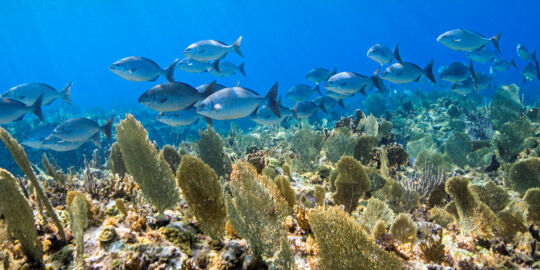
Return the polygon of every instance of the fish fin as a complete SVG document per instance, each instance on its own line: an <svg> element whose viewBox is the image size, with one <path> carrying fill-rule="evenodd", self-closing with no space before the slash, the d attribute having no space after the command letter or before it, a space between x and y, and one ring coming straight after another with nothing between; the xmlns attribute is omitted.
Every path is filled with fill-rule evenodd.
<svg viewBox="0 0 540 270"><path fill-rule="evenodd" d="M41 107L43 98L43 94L41 94L35 102L31 105L32 109L32 111L42 122L43 120L43 116Z"/></svg>
<svg viewBox="0 0 540 270"><path fill-rule="evenodd" d="M322 95L321 91L320 90L319 84L316 84L316 87L314 89L319 93L317 94Z"/></svg>
<svg viewBox="0 0 540 270"><path fill-rule="evenodd" d="M341 98L338 102L338 105L343 108L345 108L344 103L342 99Z"/></svg>
<svg viewBox="0 0 540 270"><path fill-rule="evenodd" d="M19 121L23 120L24 116L24 114L22 115L18 118L15 120L14 119L14 123L15 121Z"/></svg>
<svg viewBox="0 0 540 270"><path fill-rule="evenodd" d="M537 57L536 54L536 50L535 48L531 54L531 60L536 63L538 63Z"/></svg>
<svg viewBox="0 0 540 270"><path fill-rule="evenodd" d="M473 62L474 61L470 60L469 69L469 71L472 77L475 84L475 88L478 92L479 88L479 85L476 74L474 70Z"/></svg>
<svg viewBox="0 0 540 270"><path fill-rule="evenodd" d="M101 127L108 139L112 139L112 130L111 132L112 125L114 118L114 112L113 114L103 126Z"/></svg>
<svg viewBox="0 0 540 270"><path fill-rule="evenodd" d="M398 63L402 63L402 61L399 51L399 45L397 42L393 52L394 56L394 57Z"/></svg>
<svg viewBox="0 0 540 270"><path fill-rule="evenodd" d="M299 120L297 112L298 102L292 109L292 110L294 117L298 123Z"/></svg>
<svg viewBox="0 0 540 270"><path fill-rule="evenodd" d="M62 94L62 98L66 103L71 105L70 97L72 82L69 82L64 88L61 93Z"/></svg>
<svg viewBox="0 0 540 270"><path fill-rule="evenodd" d="M207 97L211 95L214 92L215 88L216 80L215 80L211 83L210 83L202 94L203 97Z"/></svg>
<svg viewBox="0 0 540 270"><path fill-rule="evenodd" d="M433 67L434 60L432 59L425 68L424 71L427 78L434 83L436 83L436 81L432 71Z"/></svg>
<svg viewBox="0 0 540 270"><path fill-rule="evenodd" d="M499 55L500 53L501 55L500 46L499 48L499 43L501 35L500 31L499 33L491 38L492 41Z"/></svg>
<svg viewBox="0 0 540 270"><path fill-rule="evenodd" d="M379 71L380 68L377 68L377 69L373 74L371 77L373 84L380 92L385 93L387 92L387 90L380 78L378 77Z"/></svg>
<svg viewBox="0 0 540 270"><path fill-rule="evenodd" d="M276 101L278 104L279 105L283 104L282 103L282 97L283 96L279 95Z"/></svg>
<svg viewBox="0 0 540 270"><path fill-rule="evenodd" d="M241 35L233 44L233 48L234 46L235 51L239 56L243 57L243 55L240 49L240 46L243 38Z"/></svg>
<svg viewBox="0 0 540 270"><path fill-rule="evenodd" d="M243 76L246 77L245 68L244 70L245 64L245 62L242 62L238 67L238 69Z"/></svg>
<svg viewBox="0 0 540 270"><path fill-rule="evenodd" d="M359 91L363 96L364 94L364 97L367 97L365 89L365 85L363 86L362 87Z"/></svg>
<svg viewBox="0 0 540 270"><path fill-rule="evenodd" d="M174 80L174 73L176 65L179 60L177 57L164 71L163 70L164 75L167 79L168 81L173 82Z"/></svg>
<svg viewBox="0 0 540 270"><path fill-rule="evenodd" d="M324 106L324 102L322 99L321 102L319 103L319 107L325 114L329 114L328 113L325 107Z"/></svg>
<svg viewBox="0 0 540 270"><path fill-rule="evenodd" d="M334 75L337 74L337 67L334 67L333 71L329 74L332 76Z"/></svg>
<svg viewBox="0 0 540 270"><path fill-rule="evenodd" d="M215 70L219 73L220 71L219 64L221 59L218 59L212 63L212 68ZM210 71L210 67L207 71L209 72Z"/></svg>
<svg viewBox="0 0 540 270"><path fill-rule="evenodd" d="M204 117L204 119L209 126L212 126L212 119L208 117Z"/></svg>
<svg viewBox="0 0 540 270"><path fill-rule="evenodd" d="M91 138L91 141L97 148L101 149L102 145L100 140L99 133L97 133Z"/></svg>
<svg viewBox="0 0 540 270"><path fill-rule="evenodd" d="M278 105L276 101L278 86L278 82L275 82L274 84L265 97L268 101L268 105L274 114L279 118L281 117Z"/></svg>
<svg viewBox="0 0 540 270"><path fill-rule="evenodd" d="M519 71L519 70L513 58L510 63L511 63L514 68Z"/></svg>

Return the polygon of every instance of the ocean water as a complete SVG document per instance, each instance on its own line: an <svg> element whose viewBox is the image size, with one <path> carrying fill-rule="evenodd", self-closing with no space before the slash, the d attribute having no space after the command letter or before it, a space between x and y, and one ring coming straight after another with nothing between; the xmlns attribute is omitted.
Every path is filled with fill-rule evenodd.
<svg viewBox="0 0 540 270"><path fill-rule="evenodd" d="M493 138L495 131L503 131L490 125L479 126L489 137L478 137L478 132L472 132L470 115L482 114L482 108L488 108L492 97L501 86L515 84L520 88L518 96L523 113L510 122L525 118L532 125L530 139L538 143L538 119L528 118L523 112L540 107L540 83L538 79L524 82L521 72L527 63L516 54L516 45L521 42L531 51L540 47L538 20L539 1L419 1L300 0L294 1L202 0L116 1L94 0L64 1L0 0L0 94L15 86L30 82L43 82L59 90L72 81L71 106L58 99L48 106L43 106L44 122L29 114L21 121L1 124L19 141L23 141L39 126L54 126L74 117L87 117L103 125L112 114L115 124L132 112L148 131L150 140L159 148L167 144L180 148L199 139L198 131L207 128L204 121L185 127L171 127L154 120L159 112L146 108L137 101L140 95L158 84L168 82L163 76L152 82L135 82L124 80L109 70L110 64L129 56L144 56L164 68L178 58L184 58L184 48L199 40L214 39L231 45L239 36L243 36L241 47L243 58L231 51L224 59L238 65L245 61L246 77L239 73L226 77L216 77L209 73L188 73L176 68L174 79L194 87L214 80L228 87L239 85L252 89L263 97L276 81L283 106L293 108L297 102L284 98L290 87L299 84L315 85L304 77L314 67L337 68L337 72L350 71L370 77L379 67L381 72L390 65L381 66L366 56L368 49L378 42L391 49L398 43L402 59L424 68L430 60L434 60L433 72L437 81L441 81L438 68L456 61L468 64L466 52L452 50L436 41L437 37L448 30L463 28L473 30L489 38L501 32L500 58L515 61L517 68L495 74L489 87L465 97L451 93L450 84L432 84L425 80L400 85L381 80L391 92L382 96L382 102L387 103L385 113L377 113L363 105L366 97L359 94L344 100L344 107L335 106L326 114L318 110L302 126L320 133L326 128L332 132L336 122L360 109L367 115L374 113L380 120L389 120L394 126L392 138L379 143L376 148L381 149L394 142L401 144L408 151L407 143L420 139L430 132L435 141L434 146L440 153L451 152L445 145L454 132L464 132L475 141L484 141L488 143L483 157L493 153L502 164L511 165L539 151L537 144L532 143L508 158ZM213 120L213 127L221 136L226 145L225 155L234 160L246 159L245 152L234 152L233 128L239 127L244 136L263 136L265 141L279 133L296 134L300 125L293 117L281 123L281 127L262 127L246 117L234 120ZM90 160L94 151L106 164L111 146L116 140L113 123L113 140L101 136L101 149L89 143L73 151L60 152L44 149L24 148L33 164L40 164L43 152L55 159L61 168L82 172L85 158ZM434 116L430 125L437 125L437 121L450 122L442 112L446 112L445 98L453 101L467 117L462 117L464 128L443 124L442 132L424 126L422 122L426 115ZM336 162L329 162L324 147L311 169L297 169L295 177L309 179L303 173L316 173L318 166L336 167ZM5 148L0 144L0 166L17 175L23 175ZM457 170L464 174L476 170L481 174L488 164L462 165L455 159L450 171ZM415 157L409 151L408 164L397 168L392 176L409 173L414 167ZM475 71L488 74L493 62L483 64L474 62ZM279 152L275 143L261 142L256 149ZM403 105L400 101L412 101L413 112L398 114ZM297 154L289 140L285 140L290 156ZM504 172L500 169L497 177L492 175L500 186ZM298 195L305 189L294 184ZM367 91L368 96L377 93L374 89ZM486 113L482 119L493 119ZM381 168L373 163L363 165ZM323 82L320 89L326 93Z"/></svg>

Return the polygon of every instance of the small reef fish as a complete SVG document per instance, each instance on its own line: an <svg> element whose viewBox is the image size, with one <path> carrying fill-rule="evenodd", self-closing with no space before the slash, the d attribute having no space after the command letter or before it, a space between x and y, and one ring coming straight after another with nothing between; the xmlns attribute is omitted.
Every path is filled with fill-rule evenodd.
<svg viewBox="0 0 540 270"><path fill-rule="evenodd" d="M101 148L101 144L99 140L99 133L97 133L88 140L78 141L70 141L62 140L54 136L50 136L44 140L42 144L42 148L44 148L59 152L73 151L79 148L87 142L91 142L99 148Z"/></svg>
<svg viewBox="0 0 540 270"><path fill-rule="evenodd" d="M531 60L536 63L538 61L536 57L536 49L531 52L521 43L519 43L516 48L517 53L520 58L525 61L527 61Z"/></svg>
<svg viewBox="0 0 540 270"><path fill-rule="evenodd" d="M451 49L457 51L474 51L479 49L485 46L491 42L500 54L499 42L501 34L500 33L490 38L487 38L480 34L474 31L463 29L455 29L446 32L442 34L437 38L437 42L438 42Z"/></svg>
<svg viewBox="0 0 540 270"><path fill-rule="evenodd" d="M380 92L386 92L384 85L378 76L378 70L370 77L365 76L354 72L341 72L336 74L329 78L324 87L330 91L340 94L345 95L351 95L360 92L365 96L367 90L371 89L374 85Z"/></svg>
<svg viewBox="0 0 540 270"><path fill-rule="evenodd" d="M203 118L203 116L197 113L195 107L192 106L186 109L180 111L168 112L160 112L156 119L158 121L173 127L180 126L190 125L195 123L201 118Z"/></svg>
<svg viewBox="0 0 540 270"><path fill-rule="evenodd" d="M475 77L474 72L474 68L471 60L470 59L470 63L468 67L464 64L460 62L454 62L449 65L444 67L440 74L441 79L452 83L456 83L461 82L465 80L470 76L471 76Z"/></svg>
<svg viewBox="0 0 540 270"><path fill-rule="evenodd" d="M300 84L292 87L288 90L285 96L288 99L296 101L300 101L309 99L316 91L321 96L321 92L318 84L316 87L312 87L308 85L304 84Z"/></svg>
<svg viewBox="0 0 540 270"><path fill-rule="evenodd" d="M470 59L476 62L481 63L486 63L491 61L497 56L496 53L492 51L492 50L485 47L483 47L477 50L468 52L466 56Z"/></svg>
<svg viewBox="0 0 540 270"><path fill-rule="evenodd" d="M243 118L250 115L260 106L264 104L268 105L272 111L277 117L281 117L276 99L277 95L277 82L276 82L265 97L260 96L253 90L239 86L222 89L212 94L206 98L196 106L197 113L216 120L229 120Z"/></svg>
<svg viewBox="0 0 540 270"><path fill-rule="evenodd" d="M296 104L292 110L295 118L298 120L299 119L309 118L312 115L319 109L323 111L325 113L327 113L326 109L324 105L324 101L318 104L312 101L301 101Z"/></svg>
<svg viewBox="0 0 540 270"><path fill-rule="evenodd" d="M231 45L227 45L223 42L214 40L205 40L199 41L188 46L184 51L184 55L188 57L196 60L202 62L206 62L213 61L224 58L228 52L233 48L239 56L243 57L240 47L242 39L242 35Z"/></svg>
<svg viewBox="0 0 540 270"><path fill-rule="evenodd" d="M472 77L468 77L466 80L452 84L451 89L454 92L460 95L465 96L470 94L473 93L476 87L476 84Z"/></svg>
<svg viewBox="0 0 540 270"><path fill-rule="evenodd" d="M509 67L512 66L517 70L519 70L514 60L509 61L499 57L497 57L493 62L492 66L490 68L490 72L493 73L496 71L499 72L504 72L508 71Z"/></svg>
<svg viewBox="0 0 540 270"><path fill-rule="evenodd" d="M212 68L213 64L208 62L202 62L189 58L185 58L181 60L177 63L177 68L183 71L190 73L201 73L206 72L210 69Z"/></svg>
<svg viewBox="0 0 540 270"><path fill-rule="evenodd" d="M111 127L113 122L114 116L113 114L104 125L100 126L94 121L87 118L78 118L70 119L58 125L53 131L50 135L65 141L75 142L80 141L85 141L89 140L93 137L100 132L104 132L108 139L112 139Z"/></svg>
<svg viewBox="0 0 540 270"><path fill-rule="evenodd" d="M66 103L71 104L70 99L70 94L71 90L72 82L69 82L60 93L52 87L46 84L42 83L27 83L16 86L7 91L0 96L3 97L20 101L29 106L35 103L35 102L39 96L43 96L42 105L47 105L51 104L54 100L58 98L62 98Z"/></svg>
<svg viewBox="0 0 540 270"><path fill-rule="evenodd" d="M44 126L36 128L32 131L28 137L21 142L22 145L33 148L38 149L42 148L43 142L53 131L55 127L53 126Z"/></svg>
<svg viewBox="0 0 540 270"><path fill-rule="evenodd" d="M138 102L148 108L162 112L169 112L182 110L194 105L199 101L207 97L214 92L215 80L206 89L203 93L201 93L193 87L183 82L167 82L153 87L144 93L139 97Z"/></svg>
<svg viewBox="0 0 540 270"><path fill-rule="evenodd" d="M174 72L178 59L177 59L165 69L161 69L155 62L147 58L134 56L130 56L120 60L112 64L109 68L112 72L124 79L129 81L144 82L155 81L159 76L163 76L169 81L174 81Z"/></svg>
<svg viewBox="0 0 540 270"><path fill-rule="evenodd" d="M327 81L329 78L337 73L337 68L336 68L331 72L324 68L318 67L309 71L305 76L305 78L314 83L318 85L319 83Z"/></svg>
<svg viewBox="0 0 540 270"><path fill-rule="evenodd" d="M280 105L279 105L280 118L275 114L268 105L261 105L255 112L251 117L251 120L261 125L276 125L289 118L293 118L293 113L291 109L285 107Z"/></svg>
<svg viewBox="0 0 540 270"><path fill-rule="evenodd" d="M489 75L485 73L480 72L476 72L475 74L476 78L476 82L477 84L478 90L483 90L489 87L491 83L492 79L493 78Z"/></svg>
<svg viewBox="0 0 540 270"><path fill-rule="evenodd" d="M375 61L381 65L383 65L391 63L394 56L394 54L390 49L385 46L381 44L378 43L369 48L367 52L367 57ZM398 45L396 45L396 48L398 48Z"/></svg>
<svg viewBox="0 0 540 270"><path fill-rule="evenodd" d="M41 108L42 100L43 96L39 96L36 101L32 105L28 106L21 101L5 98L0 98L0 124L6 123L19 120L23 118L25 114L31 112L36 115L39 119L43 121L43 117Z"/></svg>
<svg viewBox="0 0 540 270"><path fill-rule="evenodd" d="M239 66L237 66L232 62L216 60L217 63L214 63L208 70L209 73L215 76L222 77L227 77L236 74L236 72L240 72L244 77L246 76L244 68L245 64L243 61Z"/></svg>
<svg viewBox="0 0 540 270"><path fill-rule="evenodd" d="M398 47L394 52L394 57L398 62L391 65L387 67L381 76L381 78L396 84L401 84L419 81L422 76L426 76L431 82L436 83L432 70L433 68L433 60L430 61L427 66L423 69L417 65L409 62L403 62L400 56Z"/></svg>

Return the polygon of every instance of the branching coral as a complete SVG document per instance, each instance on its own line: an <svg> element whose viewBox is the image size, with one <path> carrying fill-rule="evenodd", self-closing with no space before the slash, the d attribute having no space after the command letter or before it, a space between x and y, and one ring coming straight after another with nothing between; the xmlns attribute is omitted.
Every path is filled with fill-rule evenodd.
<svg viewBox="0 0 540 270"><path fill-rule="evenodd" d="M351 269L400 269L402 264L399 258L395 255L387 252L377 247L363 230L351 216L337 207L324 208L318 207L309 213L308 217L319 251L320 261L318 267L325 270L330 269L340 270Z"/></svg>
<svg viewBox="0 0 540 270"><path fill-rule="evenodd" d="M37 231L34 222L32 209L21 193L20 193L14 178L7 170L0 169L0 199L0 211L5 217L8 226L8 230L11 235L20 242L24 251L31 259L40 263L43 261L43 256L42 245L37 236Z"/></svg>
<svg viewBox="0 0 540 270"><path fill-rule="evenodd" d="M446 191L454 200L461 227L464 232L472 232L477 233L482 236L490 236L492 233L492 227L494 224L496 219L495 215L491 209L477 198L471 191L469 187L469 179L462 177L451 177L446 183Z"/></svg>
<svg viewBox="0 0 540 270"><path fill-rule="evenodd" d="M255 169L251 165L245 162L239 161L233 165L233 169L227 191L225 195L226 206L228 215L228 220L237 234L248 242L250 249L256 256L267 259L276 258L289 258L293 255L279 255L280 252L291 253L290 249L286 248L282 245L282 240L286 234L286 229L283 223L288 213L289 209L287 202L283 199L274 183L269 179L263 176L258 180ZM292 262L276 260L275 264L282 269L289 269Z"/></svg>
<svg viewBox="0 0 540 270"><path fill-rule="evenodd" d="M370 184L369 179L363 168L362 164L350 156L343 156L339 161L337 165L338 174L335 181L336 191L332 196L337 204L344 204L346 212L352 212L358 204L358 200L370 189Z"/></svg>
<svg viewBox="0 0 540 270"><path fill-rule="evenodd" d="M226 217L225 205L219 180L213 169L198 158L188 155L184 155L178 169L177 178L178 184L181 189L188 204L197 218L203 232L208 233L213 239L217 240L223 237Z"/></svg>
<svg viewBox="0 0 540 270"><path fill-rule="evenodd" d="M200 140L197 142L199 153L200 158L214 170L218 176L225 176L225 165L223 159L224 154L223 151L223 145L221 137L215 131L209 124L206 131L199 131Z"/></svg>
<svg viewBox="0 0 540 270"><path fill-rule="evenodd" d="M425 164L421 170L417 169L415 165L414 170L414 174L410 177L398 177L398 182L407 190L411 190L416 192L420 195L420 199L425 199L440 186L445 185L446 177L444 171L440 169L436 169L432 166Z"/></svg>
<svg viewBox="0 0 540 270"><path fill-rule="evenodd" d="M130 113L126 118L116 125L117 134L117 138L127 170L131 174L145 196L157 209L161 214L166 209L170 209L176 206L179 200L179 194L175 184L174 176L170 167L166 160L162 157L160 158L154 145L149 141L146 130Z"/></svg>

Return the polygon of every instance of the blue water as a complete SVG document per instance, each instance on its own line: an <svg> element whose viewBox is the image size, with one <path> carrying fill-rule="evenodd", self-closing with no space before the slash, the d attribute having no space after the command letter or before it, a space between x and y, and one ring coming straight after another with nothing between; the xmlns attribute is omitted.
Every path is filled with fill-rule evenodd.
<svg viewBox="0 0 540 270"><path fill-rule="evenodd" d="M183 58L182 52L189 44L202 39L218 39L230 44L240 35L244 36L242 47L244 59L232 53L226 59L239 64L245 60L247 77L238 74L231 77L217 79L220 84L231 85L240 84L264 94L275 81L279 81L281 94L295 84L308 82L303 75L312 68L319 66L330 69L337 66L339 71L355 71L369 76L379 65L366 56L366 50L377 41L391 48L399 41L402 58L422 66L435 59L434 71L442 64L448 64L453 61L466 61L465 53L452 51L435 41L437 35L454 28L468 28L490 36L502 31L501 47L503 58L514 58L521 68L526 64L517 57L515 47L520 41L530 49L540 47L537 18L540 5L538 1L362 1L308 1L304 0L288 1L104 1L98 0L58 1L11 1L3 0L0 13L0 89L5 90L22 83L36 81L45 82L60 90L68 81L73 81L72 101L77 108L94 108L114 109L123 106L141 106L136 101L138 96L156 83L130 82L122 79L108 70L110 64L122 58L133 55L149 57L164 67L178 57ZM195 86L215 79L211 74L191 74L176 70L175 79ZM521 84L521 75L512 69L505 73L497 73L495 83L516 82ZM535 82L524 86L525 99L530 103L539 96L539 84ZM348 107L357 106L358 102L348 101ZM478 65L482 71L487 72L487 66ZM158 82L164 82L165 78L159 78Z"/></svg>

